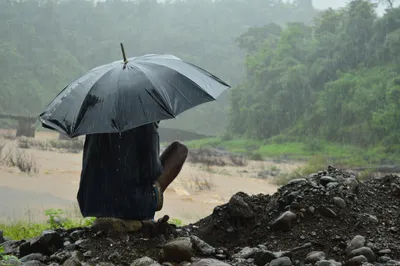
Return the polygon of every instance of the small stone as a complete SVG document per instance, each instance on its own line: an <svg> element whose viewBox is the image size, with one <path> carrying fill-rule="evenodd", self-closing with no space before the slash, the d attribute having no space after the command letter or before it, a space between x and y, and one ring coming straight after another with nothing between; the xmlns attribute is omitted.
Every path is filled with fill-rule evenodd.
<svg viewBox="0 0 400 266"><path fill-rule="evenodd" d="M375 254L374 253L370 248L366 247L360 247L362 248L355 249L350 252L349 256L352 257L360 256L361 255L367 258L368 262L375 262L376 258Z"/></svg>
<svg viewBox="0 0 400 266"><path fill-rule="evenodd" d="M290 211L286 211L281 215L271 224L271 228L275 229L276 230L289 231L292 227L292 223L295 219L296 221L297 216L296 214Z"/></svg>
<svg viewBox="0 0 400 266"><path fill-rule="evenodd" d="M269 265L270 266L291 266L292 264L291 259L288 257L281 257L276 259L275 259L270 262Z"/></svg>
<svg viewBox="0 0 400 266"><path fill-rule="evenodd" d="M20 257L20 261L24 263L25 262L31 261L33 260L40 261L44 261L44 256L40 253L33 253L28 255L27 255L21 258Z"/></svg>
<svg viewBox="0 0 400 266"><path fill-rule="evenodd" d="M215 254L216 251L215 248L210 245L198 237L193 235L194 236L191 236L192 243L195 249L200 252L201 255L208 256Z"/></svg>
<svg viewBox="0 0 400 266"><path fill-rule="evenodd" d="M27 242L20 246L19 250L20 252L20 256L25 256L32 253L39 253L50 256L63 246L63 241L61 237L57 232L49 230L50 231L45 231L39 236L33 239L29 242Z"/></svg>
<svg viewBox="0 0 400 266"><path fill-rule="evenodd" d="M268 250L258 250L254 255L254 263L259 266L263 266L268 263L277 258L276 256L277 255L272 252Z"/></svg>
<svg viewBox="0 0 400 266"><path fill-rule="evenodd" d="M336 218L337 216L336 211L335 213L332 209L325 207L322 207L318 208L319 213L320 213L324 216L330 218Z"/></svg>
<svg viewBox="0 0 400 266"><path fill-rule="evenodd" d="M342 263L338 262L337 262L334 260L321 260L317 262L316 261L315 266L342 266Z"/></svg>
<svg viewBox="0 0 400 266"><path fill-rule="evenodd" d="M25 266L43 266L46 265L41 262L36 260L30 260L32 261L28 261L23 264ZM9 265L7 264L6 264L7 266ZM16 265L18 265L17 263Z"/></svg>
<svg viewBox="0 0 400 266"><path fill-rule="evenodd" d="M228 206L229 211L232 217L245 218L251 218L255 216L255 214L249 205L250 204L246 204L245 197L249 197L245 194L246 193L240 192L234 195L233 195L229 201Z"/></svg>
<svg viewBox="0 0 400 266"><path fill-rule="evenodd" d="M232 256L234 258L240 258L244 259L253 258L255 253L261 250L259 248L255 248L245 247L237 253Z"/></svg>
<svg viewBox="0 0 400 266"><path fill-rule="evenodd" d="M392 251L389 249L382 249L384 250L379 250L378 253L380 255L386 255L391 253Z"/></svg>
<svg viewBox="0 0 400 266"><path fill-rule="evenodd" d="M202 259L198 261L192 263L191 266L231 266L231 265L226 263L219 260L213 259Z"/></svg>
<svg viewBox="0 0 400 266"><path fill-rule="evenodd" d="M77 230L73 231L70 235L70 237L74 242L78 240L79 240L83 232L82 230Z"/></svg>
<svg viewBox="0 0 400 266"><path fill-rule="evenodd" d="M368 262L367 258L365 256L361 255L357 256L356 256L348 260L345 264L345 266L356 266L363 265L363 264Z"/></svg>
<svg viewBox="0 0 400 266"><path fill-rule="evenodd" d="M321 185L325 186L329 183L334 182L336 182L336 179L330 176L322 176L319 181Z"/></svg>
<svg viewBox="0 0 400 266"><path fill-rule="evenodd" d="M333 199L335 206L336 206L343 209L346 208L346 203L342 198L338 197L334 197Z"/></svg>
<svg viewBox="0 0 400 266"><path fill-rule="evenodd" d="M190 261L193 255L193 246L190 238L188 237L182 237L171 241L164 245L163 250L163 259L164 261L175 262L179 263L185 261Z"/></svg>
<svg viewBox="0 0 400 266"><path fill-rule="evenodd" d="M311 206L310 208L309 206L309 212L311 213L315 213L315 207Z"/></svg>
<svg viewBox="0 0 400 266"><path fill-rule="evenodd" d="M148 257L141 257L143 258L136 259L136 260L132 262L130 266L159 266L160 264L156 261Z"/></svg>
<svg viewBox="0 0 400 266"><path fill-rule="evenodd" d="M364 246L366 241L365 237L364 237L360 235L356 235L350 242L347 247L346 249L346 253L349 254L352 250L360 248Z"/></svg>
<svg viewBox="0 0 400 266"><path fill-rule="evenodd" d="M392 259L388 256L384 255L385 256L378 257L377 262L381 263L385 263L391 260Z"/></svg>
<svg viewBox="0 0 400 266"><path fill-rule="evenodd" d="M84 257L88 257L89 258L93 257L93 255L92 251L88 250L90 251L87 251L84 253L83 254Z"/></svg>
<svg viewBox="0 0 400 266"><path fill-rule="evenodd" d="M288 182L287 185L296 184L303 183L307 183L308 181L304 178L299 178L297 179L293 179Z"/></svg>
<svg viewBox="0 0 400 266"><path fill-rule="evenodd" d="M307 264L314 264L319 261L325 259L325 253L321 251L311 251L306 257L306 258L304 262Z"/></svg>

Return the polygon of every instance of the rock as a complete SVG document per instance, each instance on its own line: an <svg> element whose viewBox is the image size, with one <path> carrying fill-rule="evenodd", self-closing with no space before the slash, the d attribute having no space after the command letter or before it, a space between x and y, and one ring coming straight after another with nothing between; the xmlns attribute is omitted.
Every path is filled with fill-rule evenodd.
<svg viewBox="0 0 400 266"><path fill-rule="evenodd" d="M57 232L48 230L50 231L45 231L39 236L33 239L29 242L27 242L20 246L19 250L20 252L20 256L25 256L32 253L40 253L46 255L51 255L54 253L63 246L63 241L61 237Z"/></svg>
<svg viewBox="0 0 400 266"><path fill-rule="evenodd" d="M304 261L307 264L314 264L319 261L325 259L325 253L321 251L313 251L309 253Z"/></svg>
<svg viewBox="0 0 400 266"><path fill-rule="evenodd" d="M68 259L61 265L64 266L82 266L82 263L78 260L75 258L72 257Z"/></svg>
<svg viewBox="0 0 400 266"><path fill-rule="evenodd" d="M333 260L319 260L321 261L317 261L315 264L315 266L340 266L343 265L339 262L337 262Z"/></svg>
<svg viewBox="0 0 400 266"><path fill-rule="evenodd" d="M253 258L256 252L260 251L260 249L259 248L255 248L245 247L237 253L232 256L234 258L240 258L244 259Z"/></svg>
<svg viewBox="0 0 400 266"><path fill-rule="evenodd" d="M329 183L334 182L336 182L336 179L330 176L322 176L319 181L320 181L320 184L324 186L325 186Z"/></svg>
<svg viewBox="0 0 400 266"><path fill-rule="evenodd" d="M32 261L28 261L23 264L23 266L43 266L46 265L41 262L36 260L30 260Z"/></svg>
<svg viewBox="0 0 400 266"><path fill-rule="evenodd" d="M163 248L163 252L162 257L163 257L163 261L176 262L178 263L186 261L190 261L193 255L193 248L191 240L189 237L180 237L165 244Z"/></svg>
<svg viewBox="0 0 400 266"><path fill-rule="evenodd" d="M26 242L24 241L17 241L9 240L4 242L0 245L4 248L4 255L15 254L18 250L20 245L24 244Z"/></svg>
<svg viewBox="0 0 400 266"><path fill-rule="evenodd" d="M350 193L354 193L356 190L359 184L359 183L355 177L350 177L352 178L345 178L344 182L347 186Z"/></svg>
<svg viewBox="0 0 400 266"><path fill-rule="evenodd" d="M342 198L338 197L335 197L334 196L333 201L336 207L337 206L338 208L342 208L342 209L346 208L346 203Z"/></svg>
<svg viewBox="0 0 400 266"><path fill-rule="evenodd" d="M70 235L71 240L75 241L74 242L80 239L83 233L83 231L81 230L77 230L73 231Z"/></svg>
<svg viewBox="0 0 400 266"><path fill-rule="evenodd" d="M318 212L322 214L324 216L330 218L336 218L337 216L336 212L329 208L325 207L320 207L319 209L318 207Z"/></svg>
<svg viewBox="0 0 400 266"><path fill-rule="evenodd" d="M108 262L101 262L99 263L98 263L94 266L115 266L115 264Z"/></svg>
<svg viewBox="0 0 400 266"><path fill-rule="evenodd" d="M3 232L4 231L0 230L0 243L1 243L5 242L4 235L3 236Z"/></svg>
<svg viewBox="0 0 400 266"><path fill-rule="evenodd" d="M356 256L348 260L345 264L345 266L354 266L363 265L363 264L368 262L367 258L365 256L361 255L357 256Z"/></svg>
<svg viewBox="0 0 400 266"><path fill-rule="evenodd" d="M282 257L275 259L270 262L269 266L291 266L292 264L291 259L288 257Z"/></svg>
<svg viewBox="0 0 400 266"><path fill-rule="evenodd" d="M385 266L399 266L400 264L400 262L399 261L391 260L387 262L386 261Z"/></svg>
<svg viewBox="0 0 400 266"><path fill-rule="evenodd" d="M202 259L198 261L192 263L191 266L231 266L231 265L221 261L214 259Z"/></svg>
<svg viewBox="0 0 400 266"><path fill-rule="evenodd" d="M258 250L254 255L254 263L259 266L263 266L268 263L277 258L275 254L272 252L268 250Z"/></svg>
<svg viewBox="0 0 400 266"><path fill-rule="evenodd" d="M160 264L156 261L148 257L141 257L143 258L136 259L136 260L132 262L130 266L159 266Z"/></svg>
<svg viewBox="0 0 400 266"><path fill-rule="evenodd" d="M22 264L15 258L10 258L5 262L1 260L0 261L0 266L19 266Z"/></svg>
<svg viewBox="0 0 400 266"><path fill-rule="evenodd" d="M204 241L199 238L200 237L195 236L191 236L191 240L194 247L201 255L208 256L215 254L215 248L211 246Z"/></svg>
<svg viewBox="0 0 400 266"><path fill-rule="evenodd" d="M274 221L272 222L271 227L272 228L276 230L289 231L292 227L292 223L295 219L296 221L297 216L296 214L290 211L286 211L281 215Z"/></svg>
<svg viewBox="0 0 400 266"><path fill-rule="evenodd" d="M352 250L360 248L364 246L366 241L364 237L360 235L356 235L350 242L348 245L346 249L346 253L349 254Z"/></svg>
<svg viewBox="0 0 400 266"><path fill-rule="evenodd" d="M381 263L385 263L391 260L392 259L388 256L382 256L378 258L377 261L377 262Z"/></svg>
<svg viewBox="0 0 400 266"><path fill-rule="evenodd" d="M231 197L230 201L228 203L228 208L230 213L232 217L245 218L251 218L255 215L253 211L250 206L246 203L244 199L247 195L241 192L239 192Z"/></svg>
<svg viewBox="0 0 400 266"><path fill-rule="evenodd" d="M24 262L33 261L31 260L42 261L40 262L44 261L45 258L44 257L41 253L33 253L28 255L27 255L21 258L20 257L20 261L24 263Z"/></svg>
<svg viewBox="0 0 400 266"><path fill-rule="evenodd" d="M349 253L349 257L354 257L362 255L363 256L367 258L368 262L375 262L376 258L376 257L373 251L368 247L359 247L361 248L354 249Z"/></svg>
<svg viewBox="0 0 400 266"><path fill-rule="evenodd" d="M379 250L378 253L380 255L386 255L391 253L392 251L389 249L382 249L384 250Z"/></svg>

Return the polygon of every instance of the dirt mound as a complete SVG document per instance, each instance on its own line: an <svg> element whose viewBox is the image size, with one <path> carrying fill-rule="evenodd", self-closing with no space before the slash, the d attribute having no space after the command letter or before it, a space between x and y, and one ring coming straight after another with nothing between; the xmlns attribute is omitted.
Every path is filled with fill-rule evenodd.
<svg viewBox="0 0 400 266"><path fill-rule="evenodd" d="M354 175L329 167L326 171L322 171L306 178L293 180L272 196L266 195L249 196L241 192L234 195L227 204L215 208L213 214L194 224L181 228L171 228L167 233L150 239L140 233L128 234L107 233L89 228L79 228L67 231L63 230L49 231L34 239L27 241L7 241L1 244L5 249L5 253L17 255L23 264L14 265L107 265L158 266L162 263L167 266L171 265L216 266L314 265L372 265L400 265L395 259L400 260L400 177L392 175L360 183Z"/></svg>
<svg viewBox="0 0 400 266"><path fill-rule="evenodd" d="M256 246L261 244L271 250L289 250L309 243L315 248L324 252L327 257L332 257L339 260L344 260L347 256L345 248L350 240L357 235L365 236L370 247L377 252L386 249L390 249L392 257L400 259L400 177L392 175L379 179L374 179L364 182L359 182L354 175L331 167L325 171L321 171L306 178L293 180L287 185L282 187L273 196L265 195L249 196L243 193L238 193L232 197L229 203L215 208L213 214L190 226L190 230L210 244L230 248L241 246ZM305 258L299 251L297 258ZM304 253L310 251L305 248Z"/></svg>

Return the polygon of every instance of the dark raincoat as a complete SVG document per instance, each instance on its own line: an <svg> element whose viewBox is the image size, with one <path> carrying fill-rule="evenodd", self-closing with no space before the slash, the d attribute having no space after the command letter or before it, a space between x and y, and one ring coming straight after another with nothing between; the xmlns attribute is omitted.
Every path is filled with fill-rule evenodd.
<svg viewBox="0 0 400 266"><path fill-rule="evenodd" d="M155 181L162 173L162 168L159 156L159 137L156 123L152 123L121 133L87 135L84 146L83 159L83 164L79 189L78 194L78 200L81 212L84 217L111 217L125 219L150 219L154 218L156 203L156 197L152 186Z"/></svg>

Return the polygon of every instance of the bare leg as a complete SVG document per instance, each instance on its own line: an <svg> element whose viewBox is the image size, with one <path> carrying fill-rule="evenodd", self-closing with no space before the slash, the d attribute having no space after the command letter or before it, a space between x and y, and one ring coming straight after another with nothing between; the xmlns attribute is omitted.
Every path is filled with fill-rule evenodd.
<svg viewBox="0 0 400 266"><path fill-rule="evenodd" d="M176 142L171 143L161 155L160 157L161 163L163 167L163 173L157 180L160 185L161 191L164 192L174 179L178 176L187 157L188 153L188 148L182 143L178 141L174 141Z"/></svg>

